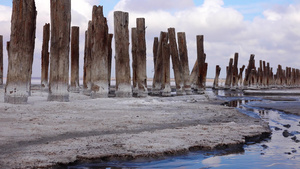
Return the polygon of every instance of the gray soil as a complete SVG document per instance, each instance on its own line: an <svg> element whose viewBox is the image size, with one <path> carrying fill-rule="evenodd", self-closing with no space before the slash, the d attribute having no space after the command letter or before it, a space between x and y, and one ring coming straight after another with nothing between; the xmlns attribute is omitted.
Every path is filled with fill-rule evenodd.
<svg viewBox="0 0 300 169"><path fill-rule="evenodd" d="M217 99L211 94L163 98L157 97L135 98L114 98L92 99L81 94L70 94L70 102L66 103L54 102L47 102L47 92L34 91L27 104L23 105L4 104L4 90L0 88L0 133L0 168L37 168L41 167L50 168L59 164L68 164L77 160L92 159L99 159L105 157L115 156L136 158L141 157L160 156L166 154L177 153L195 148L208 149L222 148L244 144L247 138L258 137L271 132L267 124L259 119L252 118L239 112L236 109L213 104Z"/></svg>

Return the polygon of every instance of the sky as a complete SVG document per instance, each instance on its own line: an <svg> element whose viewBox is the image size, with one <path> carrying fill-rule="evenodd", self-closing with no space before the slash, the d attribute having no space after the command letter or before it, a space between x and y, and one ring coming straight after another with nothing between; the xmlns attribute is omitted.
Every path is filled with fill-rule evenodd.
<svg viewBox="0 0 300 169"><path fill-rule="evenodd" d="M207 56L208 70L208 77L214 77L216 64L221 66L221 77L225 77L226 67L229 63L229 59L234 57L234 53L239 53L239 68L243 65L247 66L250 55L255 53L256 65L261 60L268 61L275 71L278 64L295 68L300 68L300 0L254 0L248 1L232 0L140 0L72 0L72 26L80 26L80 77L83 73L84 43L84 33L87 28L88 22L92 17L92 5L100 5L104 7L104 14L107 18L109 27L109 32L113 34L113 11L124 11L129 12L129 30L136 25L136 18L142 17L146 19L147 67L147 73L149 78L153 78L153 56L152 49L154 37L159 37L160 31L167 31L168 28L173 27L179 32L185 32L187 37L187 41L190 71L196 60L196 35L204 35L204 50ZM35 0L38 12L37 21L37 27L35 48L32 77L40 77L41 67L42 30L44 24L50 22L50 1L40 0ZM9 41L10 33L10 24L12 7L12 1L8 0L0 0L0 35L4 35L4 49L6 49L6 41ZM6 77L8 59L6 50L4 53L4 74ZM114 78L114 63L113 61L112 75Z"/></svg>

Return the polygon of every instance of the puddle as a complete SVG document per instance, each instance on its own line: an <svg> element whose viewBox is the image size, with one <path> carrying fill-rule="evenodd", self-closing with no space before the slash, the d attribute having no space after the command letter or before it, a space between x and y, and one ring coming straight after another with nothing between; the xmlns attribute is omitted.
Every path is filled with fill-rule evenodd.
<svg viewBox="0 0 300 169"><path fill-rule="evenodd" d="M96 169L100 168L111 169L134 168L189 168L193 169L206 168L253 168L272 168L284 169L299 168L300 164L300 117L298 116L288 114L278 111L252 107L250 103L257 102L265 102L266 100L260 97L246 97L240 92L218 91L219 97L224 100L224 106L228 106L237 108L241 112L255 118L260 118L269 123L269 125L272 130L272 134L270 138L265 140L260 143L249 143L243 147L244 151L228 154L227 150L221 151L217 151L205 152L201 151L195 152L191 152L185 155L172 157L168 157L163 159L139 159L131 161L97 161L87 164L78 164L67 167L70 169Z"/></svg>

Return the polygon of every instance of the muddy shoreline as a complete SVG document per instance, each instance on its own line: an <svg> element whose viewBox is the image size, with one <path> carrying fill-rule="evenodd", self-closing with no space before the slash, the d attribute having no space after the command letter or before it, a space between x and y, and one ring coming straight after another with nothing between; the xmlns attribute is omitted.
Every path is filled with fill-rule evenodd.
<svg viewBox="0 0 300 169"><path fill-rule="evenodd" d="M240 150L242 145L252 138L259 140L267 136L272 132L267 124L259 119L252 118L239 112L233 108L215 105L219 102L215 96L211 94L165 98L155 97L122 99L118 98L90 99L86 96L79 94L70 94L70 103L47 102L47 93L35 90L26 105L12 105L3 103L3 97L0 100L0 110L1 116L0 131L0 168L58 168L70 163L92 159L103 159L119 157L124 158L137 158L146 157L157 158L163 156L184 153L194 150L231 149L233 151ZM3 96L3 88L0 93Z"/></svg>

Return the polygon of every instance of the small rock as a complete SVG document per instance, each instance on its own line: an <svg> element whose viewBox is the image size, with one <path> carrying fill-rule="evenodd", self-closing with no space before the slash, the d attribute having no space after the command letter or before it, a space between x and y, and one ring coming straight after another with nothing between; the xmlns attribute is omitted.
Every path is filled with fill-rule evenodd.
<svg viewBox="0 0 300 169"><path fill-rule="evenodd" d="M291 152L286 152L283 154L291 155Z"/></svg>
<svg viewBox="0 0 300 169"><path fill-rule="evenodd" d="M276 132L277 131L282 130L281 128L277 127L275 127Z"/></svg>
<svg viewBox="0 0 300 169"><path fill-rule="evenodd" d="M296 150L292 150L292 153L296 153L298 151Z"/></svg>
<svg viewBox="0 0 300 169"><path fill-rule="evenodd" d="M261 153L261 155L265 155L265 153Z"/></svg>
<svg viewBox="0 0 300 169"><path fill-rule="evenodd" d="M296 141L297 139L297 137L295 136L291 138L292 140Z"/></svg>
<svg viewBox="0 0 300 169"><path fill-rule="evenodd" d="M282 134L283 134L284 137L287 137L292 136L291 133L290 133L286 130L284 130Z"/></svg>
<svg viewBox="0 0 300 169"><path fill-rule="evenodd" d="M283 125L285 128L290 128L292 126L289 124Z"/></svg>

